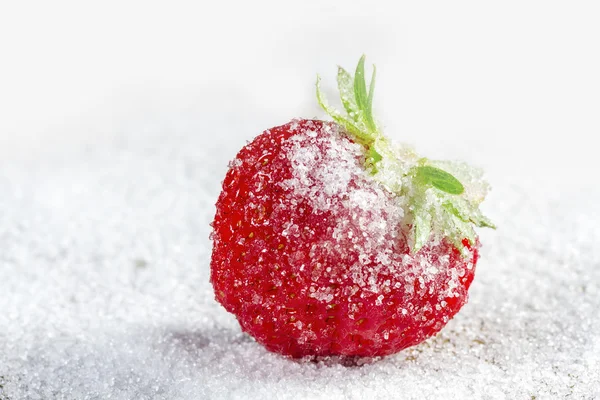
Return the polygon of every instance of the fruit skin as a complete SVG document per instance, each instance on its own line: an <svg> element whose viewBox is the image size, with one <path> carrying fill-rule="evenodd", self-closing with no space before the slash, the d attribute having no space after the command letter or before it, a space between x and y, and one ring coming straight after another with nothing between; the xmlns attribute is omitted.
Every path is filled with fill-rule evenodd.
<svg viewBox="0 0 600 400"><path fill-rule="evenodd" d="M411 255L404 235L385 234L382 243L392 250L398 271L380 270L372 282L380 290L374 291L367 285L360 285L347 271L359 268L366 274L377 266L376 255L366 261L348 239L334 237L336 219L352 217L344 210L314 211L308 199L280 184L293 177L293 167L288 155L293 137L311 140L336 135L338 140L352 142L335 123L312 120L296 120L287 124L265 131L240 151L232 163L223 183L223 189L217 202L212 236L213 246L211 265L211 278L217 301L237 317L242 329L271 351L294 357L339 355L350 356L385 356L419 343L438 332L459 310L467 301L467 291L473 279L478 256L478 240L474 247L463 241L468 253L466 257L446 240L426 245L417 254ZM440 272L432 278L422 277L409 271L419 270L424 262L433 267L439 266ZM338 245L339 252L325 251L326 243ZM363 240L357 226L351 226L358 240ZM292 221L295 226L296 235L288 234ZM315 296L321 290L328 295ZM356 162L364 165L364 159Z"/></svg>

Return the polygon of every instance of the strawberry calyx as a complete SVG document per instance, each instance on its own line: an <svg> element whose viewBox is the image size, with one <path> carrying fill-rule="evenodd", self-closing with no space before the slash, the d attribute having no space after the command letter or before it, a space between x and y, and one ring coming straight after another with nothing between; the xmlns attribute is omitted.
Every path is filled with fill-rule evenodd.
<svg viewBox="0 0 600 400"><path fill-rule="evenodd" d="M320 105L325 111L337 124L342 126L356 141L364 145L368 151L368 163L373 167L377 162L381 160L382 156L375 147L375 142L383 140L383 136L379 131L374 120L372 113L372 104L376 74L376 70L374 66L368 92L367 93L364 71L365 56L363 55L360 60L356 69L354 77L342 67L338 66L337 82L341 101L347 115L343 115L333 108L328 105L320 89L320 77L317 75L317 99Z"/></svg>
<svg viewBox="0 0 600 400"><path fill-rule="evenodd" d="M337 81L341 102L346 112L342 114L327 103L320 88L320 77L317 75L316 90L318 103L331 118L347 132L352 139L365 147L365 167L377 181L397 196L399 204L405 212L405 226L408 233L410 249L414 254L431 241L438 242L446 238L465 256L469 255L468 248L475 244L477 237L473 226L495 228L494 224L480 212L479 206L489 191L489 185L483 179L481 171L464 163L431 160L421 157L410 147L393 143L379 130L373 116L372 109L376 70L374 65L368 91L365 76L365 55L360 58L353 76L343 68L338 66Z"/></svg>

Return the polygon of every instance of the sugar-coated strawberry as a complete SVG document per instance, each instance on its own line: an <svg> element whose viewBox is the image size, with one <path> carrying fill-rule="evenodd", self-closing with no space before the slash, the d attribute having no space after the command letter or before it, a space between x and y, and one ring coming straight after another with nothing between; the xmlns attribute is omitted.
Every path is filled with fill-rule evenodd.
<svg viewBox="0 0 600 400"><path fill-rule="evenodd" d="M463 164L434 161L419 157L410 148L393 144L379 132L372 117L371 108L375 74L367 93L362 57L354 77L341 68L337 73L342 102L348 114L345 118L327 106L317 85L318 100L335 122L299 120L265 131L242 149L231 163L216 208L212 237L211 281L218 301L237 318L242 328L271 351L295 357L336 355L359 356L378 356L390 354L419 343L438 332L466 303L478 258L479 241L472 226L493 226L477 209L488 189L479 172Z"/></svg>

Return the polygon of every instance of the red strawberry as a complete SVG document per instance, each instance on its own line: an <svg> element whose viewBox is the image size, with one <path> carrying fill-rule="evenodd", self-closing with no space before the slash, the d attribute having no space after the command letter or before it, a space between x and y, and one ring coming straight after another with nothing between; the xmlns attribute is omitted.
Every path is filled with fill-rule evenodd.
<svg viewBox="0 0 600 400"><path fill-rule="evenodd" d="M391 354L421 342L439 331L465 304L478 256L478 240L471 225L492 226L480 213L477 207L487 189L477 174L463 165L435 162L419 157L409 149L392 145L377 129L371 115L374 75L367 95L362 57L353 80L341 67L338 78L343 103L350 117L342 117L325 105L318 90L319 101L336 122L297 120L264 132L241 150L230 166L217 204L212 237L214 244L211 265L211 279L218 301L237 317L243 329L269 350L294 357L313 355L341 355L374 356ZM444 170L439 167L453 171L463 182Z"/></svg>

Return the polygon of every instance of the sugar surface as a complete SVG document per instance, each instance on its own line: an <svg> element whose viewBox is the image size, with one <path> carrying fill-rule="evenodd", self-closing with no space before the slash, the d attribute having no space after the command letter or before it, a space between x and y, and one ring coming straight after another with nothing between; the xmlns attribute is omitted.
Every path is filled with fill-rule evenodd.
<svg viewBox="0 0 600 400"><path fill-rule="evenodd" d="M416 398L449 399L475 398L506 399L600 398L600 270L598 193L584 177L566 169L549 178L535 169L504 173L500 157L487 168L494 190L485 209L501 228L495 232L482 232L482 257L467 306L438 336L418 346L382 360L361 360L350 366L333 359L314 363L294 362L269 353L241 332L234 318L215 303L208 279L209 227L225 167L247 136L245 132L232 133L219 140L221 153L206 145L201 134L208 121L195 125L189 119L148 117L119 124L123 132L110 141L95 133L64 146L45 142L44 152L24 156L1 148L0 169L0 382L0 399L134 399L246 399L250 398L313 399ZM484 141L470 145L486 154Z"/></svg>

